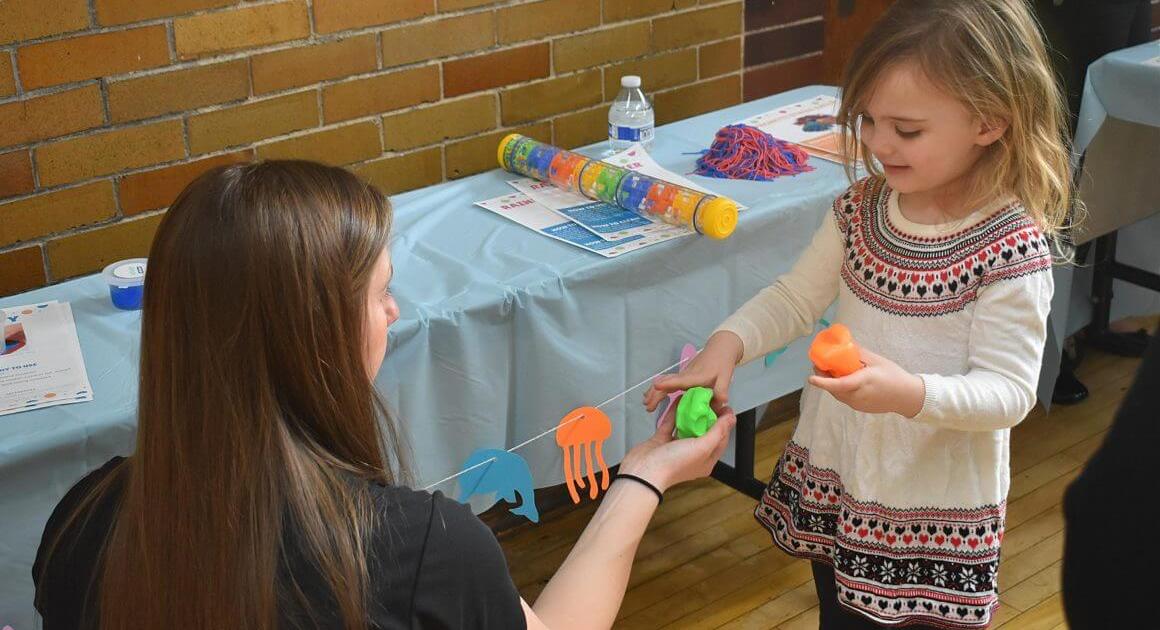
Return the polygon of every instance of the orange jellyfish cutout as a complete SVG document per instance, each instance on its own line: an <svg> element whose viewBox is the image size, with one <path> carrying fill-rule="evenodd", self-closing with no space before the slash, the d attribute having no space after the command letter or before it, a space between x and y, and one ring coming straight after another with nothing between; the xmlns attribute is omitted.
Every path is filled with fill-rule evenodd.
<svg viewBox="0 0 1160 630"><path fill-rule="evenodd" d="M611 436L612 427L608 416L598 408L589 406L575 409L561 419L556 435L556 441L563 451L563 465L565 478L569 493L574 503L579 504L580 498L575 486L586 488L581 468L582 462L587 462L587 475L590 499L596 499L598 492L596 484L594 458L602 473L600 489L607 490L609 483L609 472L602 454L603 442Z"/></svg>

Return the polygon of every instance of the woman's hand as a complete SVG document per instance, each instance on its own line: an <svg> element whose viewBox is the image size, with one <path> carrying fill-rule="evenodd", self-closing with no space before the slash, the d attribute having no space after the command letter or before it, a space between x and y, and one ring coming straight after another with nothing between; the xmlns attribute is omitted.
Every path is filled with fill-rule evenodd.
<svg viewBox="0 0 1160 630"><path fill-rule="evenodd" d="M911 419L921 411L925 398L925 385L921 377L910 373L886 358L861 348L860 352L864 368L845 377L837 378L816 371L814 376L809 377L810 384L828 392L838 400L858 411L866 413L897 413Z"/></svg>
<svg viewBox="0 0 1160 630"><path fill-rule="evenodd" d="M658 377L644 395L644 405L649 412L654 411L669 393L698 386L712 388L714 392L712 406L719 416L728 403L729 388L734 370L743 355L744 348L741 339L735 334L724 330L712 335L701 352L693 358L683 372Z"/></svg>
<svg viewBox="0 0 1160 630"><path fill-rule="evenodd" d="M675 418L673 413L666 414L657 430L651 438L637 445L630 450L620 464L620 472L636 475L650 481L662 492L679 483L707 476L712 470L729 442L730 433L737 420L731 408L725 407L719 412L716 424L704 435L698 438L677 439L673 437Z"/></svg>

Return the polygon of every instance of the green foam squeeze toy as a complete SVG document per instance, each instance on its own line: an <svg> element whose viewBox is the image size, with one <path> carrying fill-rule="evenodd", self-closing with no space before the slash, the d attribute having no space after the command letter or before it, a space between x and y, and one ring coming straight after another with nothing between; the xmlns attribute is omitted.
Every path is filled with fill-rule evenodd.
<svg viewBox="0 0 1160 630"><path fill-rule="evenodd" d="M713 394L712 389L701 387L694 387L687 390L682 396L678 404L676 414L677 438L700 437L713 427L717 420L717 416L710 406Z"/></svg>

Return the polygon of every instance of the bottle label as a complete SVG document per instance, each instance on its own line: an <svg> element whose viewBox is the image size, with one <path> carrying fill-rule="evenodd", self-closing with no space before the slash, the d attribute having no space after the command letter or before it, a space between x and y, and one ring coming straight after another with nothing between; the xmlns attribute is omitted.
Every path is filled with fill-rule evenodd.
<svg viewBox="0 0 1160 630"><path fill-rule="evenodd" d="M654 126L637 127L617 126L609 123L609 136L611 139L634 142L640 142L644 143L652 140L654 133Z"/></svg>

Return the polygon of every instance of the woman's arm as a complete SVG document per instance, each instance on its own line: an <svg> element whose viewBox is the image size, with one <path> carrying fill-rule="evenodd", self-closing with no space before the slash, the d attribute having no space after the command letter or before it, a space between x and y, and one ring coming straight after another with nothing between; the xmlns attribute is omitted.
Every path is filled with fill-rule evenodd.
<svg viewBox="0 0 1160 630"><path fill-rule="evenodd" d="M610 628L615 620L625 593L636 550L658 503L656 495L644 485L632 480L622 479L612 484L580 538L530 610L524 603L529 629ZM731 410L725 410L715 426L702 437L677 440L672 437L673 421L668 417L651 439L631 449L620 466L620 472L644 478L663 491L680 482L708 475L729 441L729 435L736 420Z"/></svg>

